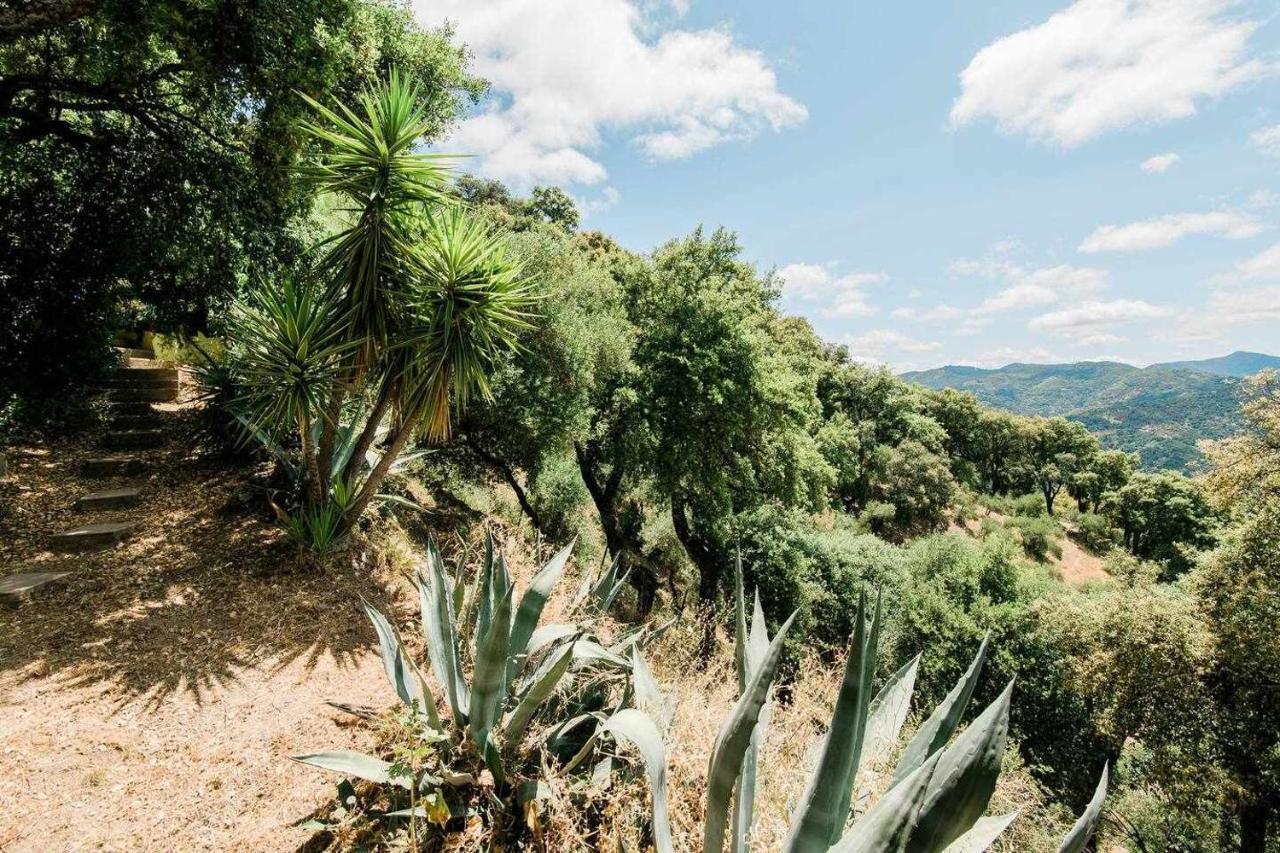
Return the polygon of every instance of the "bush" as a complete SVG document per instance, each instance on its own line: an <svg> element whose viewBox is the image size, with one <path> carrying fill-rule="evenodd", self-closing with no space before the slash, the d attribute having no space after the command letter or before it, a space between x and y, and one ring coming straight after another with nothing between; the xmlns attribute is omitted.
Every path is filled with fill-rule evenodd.
<svg viewBox="0 0 1280 853"><path fill-rule="evenodd" d="M590 499L575 460L568 454L549 458L530 483L529 499L537 514L546 534L559 538L566 538L576 532L579 525L579 512Z"/></svg>
<svg viewBox="0 0 1280 853"><path fill-rule="evenodd" d="M201 333L189 336L161 333L156 333L152 338L154 352L157 359L168 364L196 366L204 366L212 362L221 363L226 357L226 348L221 340Z"/></svg>
<svg viewBox="0 0 1280 853"><path fill-rule="evenodd" d="M1040 562L1046 562L1050 556L1057 558L1061 556L1061 547L1057 540L1059 529L1056 523L1045 515L1038 517L1016 517L1009 520L1009 526L1018 532L1021 540L1022 547L1027 556Z"/></svg>
<svg viewBox="0 0 1280 853"><path fill-rule="evenodd" d="M1010 514L1029 518L1048 517L1043 496L1037 493L1029 493L1014 498L1009 504Z"/></svg>
<svg viewBox="0 0 1280 853"><path fill-rule="evenodd" d="M1085 546L1094 552L1100 554L1108 553L1119 540L1118 533L1103 516L1093 513L1081 513L1078 521L1080 538Z"/></svg>

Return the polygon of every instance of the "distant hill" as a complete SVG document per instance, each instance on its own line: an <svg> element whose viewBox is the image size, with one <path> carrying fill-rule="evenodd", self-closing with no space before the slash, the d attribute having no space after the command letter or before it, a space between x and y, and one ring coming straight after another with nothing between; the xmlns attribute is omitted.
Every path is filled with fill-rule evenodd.
<svg viewBox="0 0 1280 853"><path fill-rule="evenodd" d="M1252 375L1264 369L1280 369L1280 357L1260 353L1237 351L1225 356L1200 360L1169 362L1154 366L1189 370L1201 373L1238 378Z"/></svg>
<svg viewBox="0 0 1280 853"><path fill-rule="evenodd" d="M997 369L951 366L902 374L904 379L935 389L949 387L973 393L983 403L1017 413L1046 416L1062 415L1085 424L1108 447L1139 453L1144 469L1189 469L1200 457L1195 443L1201 439L1226 437L1240 430L1238 379L1267 367L1280 367L1280 357L1254 353L1237 352L1221 358L1153 365L1144 369L1117 362L1084 362L1068 364L1013 364Z"/></svg>

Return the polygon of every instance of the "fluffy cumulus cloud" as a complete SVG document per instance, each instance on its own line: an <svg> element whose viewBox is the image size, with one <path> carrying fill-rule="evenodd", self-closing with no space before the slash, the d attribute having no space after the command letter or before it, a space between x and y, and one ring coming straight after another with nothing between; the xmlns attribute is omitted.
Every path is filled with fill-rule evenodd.
<svg viewBox="0 0 1280 853"><path fill-rule="evenodd" d="M1052 351L1041 347L1024 348L1006 347L1000 347L980 354L974 358L964 363L985 368L999 368L1015 363L1056 363L1066 361L1066 359Z"/></svg>
<svg viewBox="0 0 1280 853"><path fill-rule="evenodd" d="M1156 155L1148 158L1140 163L1140 169L1144 172L1150 174L1161 174L1167 171L1177 164L1181 159L1178 154L1170 152Z"/></svg>
<svg viewBox="0 0 1280 853"><path fill-rule="evenodd" d="M1118 252L1146 250L1171 246L1185 237L1195 235L1208 235L1231 239L1242 239L1255 236L1263 231L1266 226L1251 212L1222 210L1210 212L1171 214L1122 225L1103 225L1088 235L1078 248L1083 253Z"/></svg>
<svg viewBox="0 0 1280 853"><path fill-rule="evenodd" d="M971 310L972 314L981 316L1052 304L1064 297L1081 298L1097 294L1107 286L1107 272L1101 269L1068 265L1029 269L998 255L990 255L979 260L959 260L951 263L951 272L962 275L975 275L1004 281L1006 286Z"/></svg>
<svg viewBox="0 0 1280 853"><path fill-rule="evenodd" d="M891 312L891 316L896 319L913 320L929 323L946 322L952 321L962 318L965 313L962 309L945 304L941 304L928 309L919 309L909 306L900 307Z"/></svg>
<svg viewBox="0 0 1280 853"><path fill-rule="evenodd" d="M1003 37L981 49L960 75L961 91L950 112L953 125L991 117L1004 132L1021 133L1071 148L1115 129L1188 117L1196 112L1198 103L1273 72L1271 65L1250 56L1249 40L1260 24L1235 15L1235 0L1078 0L1042 23Z"/></svg>
<svg viewBox="0 0 1280 853"><path fill-rule="evenodd" d="M1260 129L1250 134L1249 143L1260 152L1268 156L1280 157L1280 124Z"/></svg>
<svg viewBox="0 0 1280 853"><path fill-rule="evenodd" d="M841 341L848 349L850 356L854 359L865 363L878 364L891 364L900 370L913 369L918 365L910 360L910 356L934 353L941 350L942 346L939 342L917 340L895 330L884 328L878 328L856 335L844 337Z"/></svg>
<svg viewBox="0 0 1280 853"><path fill-rule="evenodd" d="M887 275L879 272L858 272L841 275L834 273L832 264L793 263L781 268L776 272L782 283L782 296L789 304L804 313L816 312L819 316L829 319L846 319L869 316L876 311L867 300L864 288L887 281Z"/></svg>
<svg viewBox="0 0 1280 853"><path fill-rule="evenodd" d="M1217 340L1227 337L1233 327L1263 322L1280 322L1280 286L1269 286L1252 289L1220 289L1211 296L1207 305L1200 309L1183 313L1174 330L1175 339L1181 341L1202 341Z"/></svg>
<svg viewBox="0 0 1280 853"><path fill-rule="evenodd" d="M1112 331L1114 327L1138 321L1165 317L1171 314L1170 309L1140 300L1124 299L1109 300L1091 300L1060 310L1040 315L1029 321L1028 326L1031 330L1043 332L1071 339L1075 344L1094 345L1119 342L1124 339Z"/></svg>
<svg viewBox="0 0 1280 853"><path fill-rule="evenodd" d="M808 117L804 106L780 91L774 71L763 54L741 45L724 29L688 30L669 25L666 4L603 0L414 0L418 18L431 25L449 19L474 56L475 71L492 83L494 94L480 113L464 121L446 143L448 149L478 155L476 170L522 187L536 182L594 184L604 181L608 173L595 154L606 131L631 139L651 159L683 158L716 145L799 124ZM678 17L688 3L669 4Z"/></svg>

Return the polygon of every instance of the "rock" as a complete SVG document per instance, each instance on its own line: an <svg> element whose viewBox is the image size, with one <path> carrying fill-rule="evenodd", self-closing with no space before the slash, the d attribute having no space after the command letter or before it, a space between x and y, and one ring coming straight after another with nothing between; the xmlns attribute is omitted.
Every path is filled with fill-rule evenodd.
<svg viewBox="0 0 1280 853"><path fill-rule="evenodd" d="M164 433L158 429L134 429L111 432L104 435L102 443L104 447L123 450L152 448L160 446L164 441Z"/></svg>
<svg viewBox="0 0 1280 853"><path fill-rule="evenodd" d="M41 572L37 573L19 573L0 578L0 598L9 603L14 604L29 600L37 591L51 586L63 578L71 574L70 572Z"/></svg>
<svg viewBox="0 0 1280 853"><path fill-rule="evenodd" d="M134 456L109 456L104 457L85 459L82 468L82 474L87 477L100 477L131 476L145 473L150 466L148 461L142 458Z"/></svg>

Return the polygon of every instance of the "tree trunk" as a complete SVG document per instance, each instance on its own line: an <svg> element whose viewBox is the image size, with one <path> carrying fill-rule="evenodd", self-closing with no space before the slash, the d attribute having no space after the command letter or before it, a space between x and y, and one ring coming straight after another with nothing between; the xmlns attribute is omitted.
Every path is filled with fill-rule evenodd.
<svg viewBox="0 0 1280 853"><path fill-rule="evenodd" d="M624 469L620 463L615 465L605 481L601 483L596 467L596 449L590 445L575 444L575 454L583 481L595 505L608 550L620 563L620 571L625 572L637 595L637 615L642 619L651 612L656 601L658 586L657 573L651 562L644 556L642 545L627 534L621 519L618 504Z"/></svg>
<svg viewBox="0 0 1280 853"><path fill-rule="evenodd" d="M690 519L688 500L682 495L673 495L671 501L671 516L676 534L699 573L699 599L704 604L713 603L718 594L721 571L721 562L710 542L697 531L696 511Z"/></svg>
<svg viewBox="0 0 1280 853"><path fill-rule="evenodd" d="M539 515L529 502L526 491L516 475L515 470L503 459L483 448L473 435L465 435L464 440L465 445L483 461L501 474L504 480L512 489L522 510L528 517L535 528L545 533L543 522Z"/></svg>
<svg viewBox="0 0 1280 853"><path fill-rule="evenodd" d="M1240 853L1262 853L1266 848L1270 810L1269 806L1265 803L1254 801L1245 806L1240 813Z"/></svg>
<svg viewBox="0 0 1280 853"><path fill-rule="evenodd" d="M376 439L378 429L390 406L393 394L389 386L380 391L378 400L368 417L364 427L342 472L343 482L349 487L354 487L357 474L364 462L364 458Z"/></svg>
<svg viewBox="0 0 1280 853"><path fill-rule="evenodd" d="M343 532L348 532L353 529L362 514L377 492L377 489L417 428L421 416L416 416L401 425L376 465L369 475L358 495L344 514L342 528Z"/></svg>

